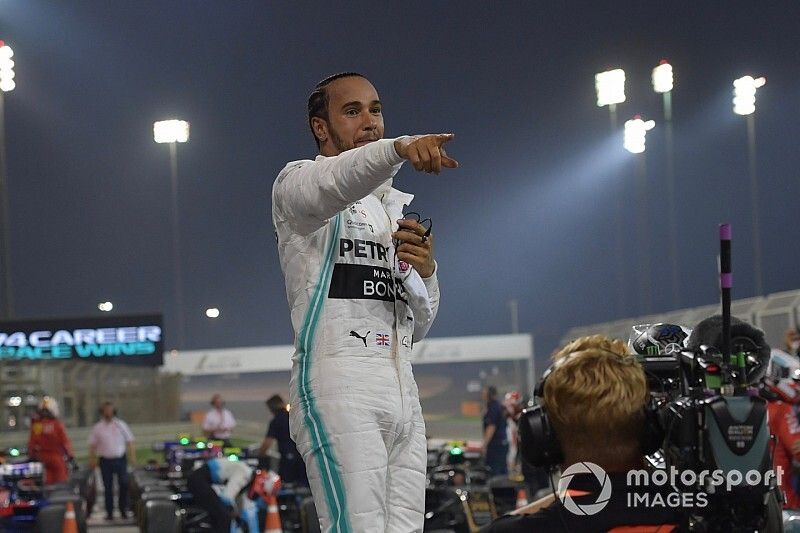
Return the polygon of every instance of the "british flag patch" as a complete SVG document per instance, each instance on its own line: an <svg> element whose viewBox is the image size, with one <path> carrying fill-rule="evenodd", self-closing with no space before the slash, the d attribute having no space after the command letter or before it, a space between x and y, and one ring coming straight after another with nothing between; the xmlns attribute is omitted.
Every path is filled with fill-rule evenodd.
<svg viewBox="0 0 800 533"><path fill-rule="evenodd" d="M376 344L379 346L390 346L390 338L388 334L376 334Z"/></svg>

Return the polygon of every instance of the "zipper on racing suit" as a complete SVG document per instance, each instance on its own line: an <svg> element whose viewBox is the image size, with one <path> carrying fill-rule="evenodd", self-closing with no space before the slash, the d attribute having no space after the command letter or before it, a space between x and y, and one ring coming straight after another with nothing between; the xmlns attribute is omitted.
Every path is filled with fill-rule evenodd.
<svg viewBox="0 0 800 533"><path fill-rule="evenodd" d="M399 351L397 345L399 335L398 330L397 301L397 274L396 270L397 260L397 252L394 240L391 236L394 221L392 221L383 203L383 195L380 199L383 210L389 223L391 245L390 250L391 280L394 297L392 302L393 310L393 321L392 342L391 351L395 364L400 391L401 405L401 424L405 424L405 417L406 413L405 408L406 401L404 387L400 365Z"/></svg>

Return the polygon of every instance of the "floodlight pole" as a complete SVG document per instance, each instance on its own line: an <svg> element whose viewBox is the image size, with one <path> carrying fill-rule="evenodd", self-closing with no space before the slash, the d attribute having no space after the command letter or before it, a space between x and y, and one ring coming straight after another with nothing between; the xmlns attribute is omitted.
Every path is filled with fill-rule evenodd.
<svg viewBox="0 0 800 533"><path fill-rule="evenodd" d="M651 248L649 244L650 239L649 232L649 211L648 206L646 152L635 154L636 164L637 214L637 224L639 243L639 270L638 274L639 290L644 307L645 314L652 314L653 304L652 299L650 257L646 251Z"/></svg>
<svg viewBox="0 0 800 533"><path fill-rule="evenodd" d="M169 143L170 151L171 184L172 218L172 240L174 271L174 293L176 305L177 341L176 345L178 349L184 348L184 314L183 291L182 272L180 250L180 245L178 192L177 141Z"/></svg>
<svg viewBox="0 0 800 533"><path fill-rule="evenodd" d="M625 242L623 225L624 201L622 195L618 194L615 198L615 237L616 259L616 294L617 316L624 316L627 311L626 307L625 288L624 261L625 254L624 246ZM618 122L616 104L608 105L610 121L610 130L612 137L618 134Z"/></svg>
<svg viewBox="0 0 800 533"><path fill-rule="evenodd" d="M755 128L755 112L746 116L747 127L749 171L751 190L751 203L753 235L753 248L756 288L756 295L760 296L764 294L760 233L759 198L757 167L756 136Z"/></svg>
<svg viewBox="0 0 800 533"><path fill-rule="evenodd" d="M616 104L609 104L608 109L609 107L610 124L611 132L614 133L616 132L618 125L617 115Z"/></svg>
<svg viewBox="0 0 800 533"><path fill-rule="evenodd" d="M6 320L14 318L13 291L11 279L10 227L9 205L7 185L7 168L5 134L4 107L4 92L0 90L0 212L0 223L2 227L0 247L2 251L2 264L3 278L2 282L3 290L3 304L2 318Z"/></svg>
<svg viewBox="0 0 800 533"><path fill-rule="evenodd" d="M676 206L675 195L674 154L672 114L672 105L671 90L663 93L664 116L666 129L665 130L666 165L667 183L668 209L669 249L670 249L672 306L677 310L680 306L680 281L677 238Z"/></svg>
<svg viewBox="0 0 800 533"><path fill-rule="evenodd" d="M511 332L515 335L519 334L519 304L517 299L511 299L508 303L510 309L511 327ZM518 386L525 386L521 379L522 373L520 366L520 359L514 359L514 369Z"/></svg>

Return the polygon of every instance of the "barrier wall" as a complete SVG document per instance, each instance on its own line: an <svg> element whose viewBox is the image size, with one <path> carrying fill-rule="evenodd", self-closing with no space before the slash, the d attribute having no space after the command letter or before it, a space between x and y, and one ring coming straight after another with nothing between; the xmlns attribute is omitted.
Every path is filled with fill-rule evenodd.
<svg viewBox="0 0 800 533"><path fill-rule="evenodd" d="M800 316L800 289L772 294L765 297L755 297L733 301L731 308L732 315L755 325L764 330L767 341L773 347L782 348L785 331L791 327L797 327ZM693 327L702 320L712 315L721 313L720 304L710 304L704 306L675 310L657 314L623 319L609 322L571 328L562 339L562 345L578 337L595 334L601 334L627 341L633 325L658 322L673 323Z"/></svg>

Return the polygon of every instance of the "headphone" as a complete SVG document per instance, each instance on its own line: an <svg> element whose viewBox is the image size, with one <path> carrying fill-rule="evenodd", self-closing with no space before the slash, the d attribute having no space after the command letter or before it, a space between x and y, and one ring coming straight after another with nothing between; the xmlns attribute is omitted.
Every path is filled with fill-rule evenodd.
<svg viewBox="0 0 800 533"><path fill-rule="evenodd" d="M534 400L533 405L523 410L518 423L521 455L531 466L552 468L564 462L564 458L561 443L543 404ZM644 422L640 439L640 446L643 455L650 455L660 449L665 437L655 406L649 401L643 408ZM534 398L543 399L546 379L558 365L563 364L563 360L554 364L546 370L534 391Z"/></svg>

